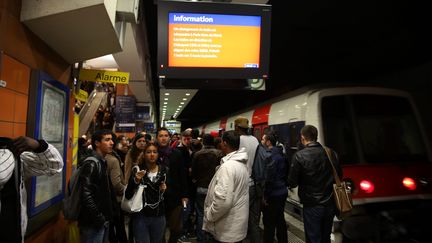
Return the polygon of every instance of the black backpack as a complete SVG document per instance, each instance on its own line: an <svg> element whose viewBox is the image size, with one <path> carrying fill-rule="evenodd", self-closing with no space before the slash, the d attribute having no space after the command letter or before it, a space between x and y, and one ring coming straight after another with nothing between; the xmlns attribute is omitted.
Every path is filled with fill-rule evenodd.
<svg viewBox="0 0 432 243"><path fill-rule="evenodd" d="M97 167L100 174L101 168L100 164L98 159L92 156L88 156L82 163L72 174L68 184L67 190L64 197L63 202L63 212L65 220L77 220L80 212L81 206L80 208L81 203L80 198L81 191L81 187L79 184L79 177L83 167L86 163L96 162Z"/></svg>

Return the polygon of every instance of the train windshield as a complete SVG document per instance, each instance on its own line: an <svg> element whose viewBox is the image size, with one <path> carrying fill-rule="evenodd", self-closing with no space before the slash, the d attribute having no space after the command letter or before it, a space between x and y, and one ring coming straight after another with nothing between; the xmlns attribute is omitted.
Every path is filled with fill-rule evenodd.
<svg viewBox="0 0 432 243"><path fill-rule="evenodd" d="M358 163L362 162L371 163L404 162L412 162L427 161L427 154L420 130L411 106L407 99L402 97L374 95L351 95L347 96L334 96L322 98L322 113L324 133L326 144L336 150L340 157L342 163Z"/></svg>

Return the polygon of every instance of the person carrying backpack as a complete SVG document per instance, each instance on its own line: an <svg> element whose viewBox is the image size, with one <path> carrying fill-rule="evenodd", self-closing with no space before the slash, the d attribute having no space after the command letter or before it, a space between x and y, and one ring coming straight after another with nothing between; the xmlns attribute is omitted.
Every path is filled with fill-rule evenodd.
<svg viewBox="0 0 432 243"><path fill-rule="evenodd" d="M109 228L109 224L113 216L113 207L116 202L115 194L113 193L112 186L107 173L107 163L105 159L106 155L112 152L113 147L112 132L108 130L97 130L92 136L92 147L95 153L86 159L82 165L78 180L80 187L80 199L81 207L78 218L78 226L80 230L80 238L82 243L91 242L105 242ZM91 156L97 160L90 159Z"/></svg>

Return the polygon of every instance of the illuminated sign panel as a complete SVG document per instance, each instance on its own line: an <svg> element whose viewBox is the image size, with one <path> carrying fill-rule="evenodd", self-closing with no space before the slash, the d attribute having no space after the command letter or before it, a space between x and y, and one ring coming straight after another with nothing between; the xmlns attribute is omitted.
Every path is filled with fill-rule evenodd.
<svg viewBox="0 0 432 243"><path fill-rule="evenodd" d="M237 68L259 68L260 52L261 16L224 15L222 14L204 14L182 13L169 13L169 20L168 43L169 46L168 55L168 63L169 67L214 67Z"/></svg>

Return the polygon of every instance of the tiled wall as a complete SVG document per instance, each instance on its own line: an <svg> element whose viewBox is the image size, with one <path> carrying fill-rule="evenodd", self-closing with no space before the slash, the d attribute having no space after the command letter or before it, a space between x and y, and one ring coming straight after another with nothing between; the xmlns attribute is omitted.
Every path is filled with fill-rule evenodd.
<svg viewBox="0 0 432 243"><path fill-rule="evenodd" d="M26 127L28 103L29 84L30 74L30 68L5 54L1 53L0 60L0 79L6 82L6 87L0 87L0 136L11 137L26 136Z"/></svg>

